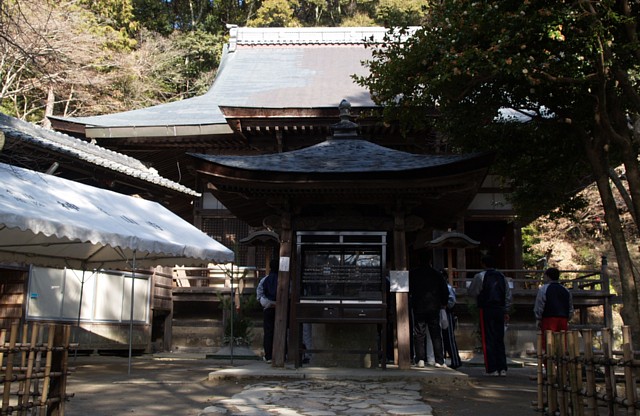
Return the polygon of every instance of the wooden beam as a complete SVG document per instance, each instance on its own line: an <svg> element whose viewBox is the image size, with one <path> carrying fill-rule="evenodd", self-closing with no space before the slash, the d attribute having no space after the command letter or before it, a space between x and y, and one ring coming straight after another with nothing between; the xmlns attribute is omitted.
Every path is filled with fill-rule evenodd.
<svg viewBox="0 0 640 416"><path fill-rule="evenodd" d="M287 343L287 330L289 297L290 275L290 265L292 250L292 237L291 218L289 213L284 213L282 217L282 226L280 248L280 267L278 275L278 279L274 336L272 363L272 367L284 367L285 359L285 351Z"/></svg>
<svg viewBox="0 0 640 416"><path fill-rule="evenodd" d="M396 303L398 358L398 367L401 369L409 369L411 365L410 348L409 302L409 294L406 292L396 292ZM406 242L405 223L405 215L403 210L398 209L395 214L394 223L394 258L396 270L407 270Z"/></svg>

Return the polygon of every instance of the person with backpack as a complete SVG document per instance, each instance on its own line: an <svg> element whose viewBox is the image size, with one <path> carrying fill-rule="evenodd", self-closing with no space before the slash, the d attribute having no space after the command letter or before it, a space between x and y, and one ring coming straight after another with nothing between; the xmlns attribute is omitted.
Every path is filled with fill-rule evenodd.
<svg viewBox="0 0 640 416"><path fill-rule="evenodd" d="M550 267L545 271L544 275L547 279L546 283L538 289L534 307L534 314L537 326L542 331L544 339L543 347L546 351L546 331L550 331L554 332L565 331L568 329L568 322L571 318L573 314L573 304L571 292L559 282L560 273L558 269L554 267Z"/></svg>
<svg viewBox="0 0 640 416"><path fill-rule="evenodd" d="M482 265L485 270L475 275L468 289L468 295L476 298L479 314L480 327L486 375L491 376L507 376L507 363L504 339L505 331L505 326L509 321L509 311L512 301L511 289L506 277L500 272L495 269L495 261L491 256L487 255L482 258Z"/></svg>
<svg viewBox="0 0 640 416"><path fill-rule="evenodd" d="M276 299L278 279L279 263L279 259L272 259L269 264L269 273L261 279L256 290L256 296L263 308L263 338L264 358L267 363L271 363L272 357L276 309Z"/></svg>
<svg viewBox="0 0 640 416"><path fill-rule="evenodd" d="M428 259L421 258L420 266L409 271L409 290L410 304L412 315L415 354L418 367L424 367L427 356L426 352L427 330L433 345L435 368L445 368L442 334L440 323L440 309L446 307L449 293L446 282L441 274L429 265Z"/></svg>

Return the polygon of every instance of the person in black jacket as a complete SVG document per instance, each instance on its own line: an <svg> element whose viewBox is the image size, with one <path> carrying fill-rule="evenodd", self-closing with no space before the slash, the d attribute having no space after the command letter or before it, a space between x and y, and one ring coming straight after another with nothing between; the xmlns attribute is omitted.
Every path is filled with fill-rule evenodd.
<svg viewBox="0 0 640 416"><path fill-rule="evenodd" d="M264 358L266 362L271 363L272 357L274 333L275 326L276 304L277 285L278 281L279 263L279 259L271 259L269 266L269 274L261 279L256 290L256 297L264 309L263 316L263 326L264 336L263 338Z"/></svg>
<svg viewBox="0 0 640 416"><path fill-rule="evenodd" d="M414 348L418 367L424 367L426 356L426 337L428 329L433 346L436 367L445 367L442 334L440 324L440 309L445 308L447 304L449 294L446 282L440 273L434 269L423 259L420 266L410 271L409 276L409 289L410 303L413 319Z"/></svg>
<svg viewBox="0 0 640 416"><path fill-rule="evenodd" d="M544 275L549 281L539 288L537 294L534 306L534 311L537 327L543 331L543 336L546 336L546 331L550 330L555 332L568 330L568 322L571 318L573 313L572 293L559 282L560 271L556 268L552 267L546 270ZM546 342L543 342L543 348L546 348Z"/></svg>
<svg viewBox="0 0 640 416"><path fill-rule="evenodd" d="M504 340L505 326L509 321L509 311L512 301L511 289L505 276L495 268L495 261L491 256L485 255L482 259L482 264L485 270L475 275L467 291L468 295L476 298L478 308L484 360L486 375L491 376L507 376L507 365L506 350Z"/></svg>

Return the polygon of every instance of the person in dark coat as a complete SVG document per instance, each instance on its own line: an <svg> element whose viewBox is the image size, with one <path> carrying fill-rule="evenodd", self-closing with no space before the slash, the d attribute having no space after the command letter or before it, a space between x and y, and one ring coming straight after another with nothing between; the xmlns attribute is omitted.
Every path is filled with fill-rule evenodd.
<svg viewBox="0 0 640 416"><path fill-rule="evenodd" d="M573 314L573 304L571 292L559 282L560 273L557 268L551 267L546 270L544 274L548 281L538 289L537 295L534 306L534 313L538 329L542 330L544 338L546 338L546 331L549 330L554 332L565 331L568 329L568 322L571 318ZM543 349L546 349L546 340L543 343Z"/></svg>
<svg viewBox="0 0 640 416"><path fill-rule="evenodd" d="M271 259L269 266L269 274L261 279L256 290L256 296L263 308L263 330L264 334L263 338L264 358L269 364L272 359L273 344L275 324L277 287L278 279L279 263L279 259Z"/></svg>
<svg viewBox="0 0 640 416"><path fill-rule="evenodd" d="M507 279L502 273L495 269L495 261L491 256L487 255L482 258L482 264L485 270L475 275L467 292L470 297L475 297L480 315L480 326L486 375L491 376L507 376L507 359L504 339L505 333L505 326L509 321L509 312L512 301L512 293Z"/></svg>
<svg viewBox="0 0 640 416"><path fill-rule="evenodd" d="M440 310L446 307L449 293L446 282L441 274L430 266L424 258L420 266L409 271L409 292L413 326L414 348L418 367L423 367L426 359L426 338L428 329L433 346L436 367L446 367L444 359L442 332L440 325Z"/></svg>

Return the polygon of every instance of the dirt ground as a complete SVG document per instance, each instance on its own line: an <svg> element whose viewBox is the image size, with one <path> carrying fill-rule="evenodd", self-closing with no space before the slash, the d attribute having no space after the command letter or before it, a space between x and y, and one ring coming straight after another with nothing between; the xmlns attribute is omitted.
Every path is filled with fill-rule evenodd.
<svg viewBox="0 0 640 416"><path fill-rule="evenodd" d="M247 379L218 381L214 382L208 380L208 374L217 369L231 367L229 361L170 359L159 360L146 357L133 357L130 365L128 357L114 357L93 356L72 358L70 364L75 368L68 381L67 393L74 395L65 406L65 415L70 416L108 416L133 415L138 416L175 415L198 415L205 408L224 398L229 398L243 389L245 385L253 384L256 380ZM469 384L460 386L425 384L422 397L433 409L433 414L437 416L453 416L476 415L507 416L532 414L536 413L532 403L536 398L536 383L531 378L535 373L535 367L511 368L507 377L484 377L482 367L463 366L460 371L469 375ZM244 365L242 360L236 360L234 366Z"/></svg>

